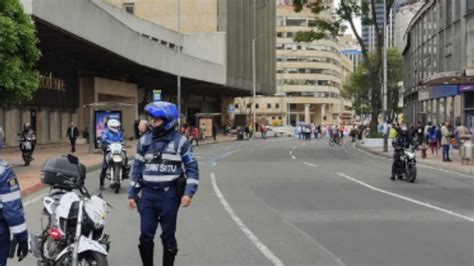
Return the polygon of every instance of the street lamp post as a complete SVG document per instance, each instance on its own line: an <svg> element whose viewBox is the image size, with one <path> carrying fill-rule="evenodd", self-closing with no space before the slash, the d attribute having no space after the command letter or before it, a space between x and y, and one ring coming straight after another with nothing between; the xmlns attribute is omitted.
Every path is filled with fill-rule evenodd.
<svg viewBox="0 0 474 266"><path fill-rule="evenodd" d="M386 125L384 128L384 141L383 150L384 152L388 152L388 132L387 128L388 126L386 122L387 116L387 57L388 43L387 16L387 0L384 0L384 28L383 32L384 36L384 44L383 65L384 65L383 70L383 118Z"/></svg>
<svg viewBox="0 0 474 266"><path fill-rule="evenodd" d="M252 40L252 65L253 93L253 129L255 133L256 131L256 60L255 56L256 50L256 41L261 38L264 37L265 37L269 34L263 34L253 39Z"/></svg>
<svg viewBox="0 0 474 266"><path fill-rule="evenodd" d="M181 126L181 64L180 60L181 54L181 39L180 32L181 28L180 13L180 0L177 0L177 46L176 44L177 50L177 107L179 116L178 117L178 124L180 128Z"/></svg>

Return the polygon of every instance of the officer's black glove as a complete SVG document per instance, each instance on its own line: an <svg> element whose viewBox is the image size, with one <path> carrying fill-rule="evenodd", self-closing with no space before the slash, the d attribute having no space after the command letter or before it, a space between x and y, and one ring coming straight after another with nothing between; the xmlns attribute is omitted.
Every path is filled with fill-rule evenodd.
<svg viewBox="0 0 474 266"><path fill-rule="evenodd" d="M22 261L28 254L29 249L28 245L28 241L26 240L20 240L22 241L18 241L18 248L17 253L18 261Z"/></svg>

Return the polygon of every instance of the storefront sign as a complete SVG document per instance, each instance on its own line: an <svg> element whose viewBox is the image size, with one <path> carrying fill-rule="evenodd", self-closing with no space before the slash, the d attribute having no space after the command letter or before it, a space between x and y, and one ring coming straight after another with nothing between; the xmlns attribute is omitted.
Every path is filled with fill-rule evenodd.
<svg viewBox="0 0 474 266"><path fill-rule="evenodd" d="M457 85L436 85L432 87L432 93L431 98L439 98L451 96L455 96L459 94L459 86Z"/></svg>
<svg viewBox="0 0 474 266"><path fill-rule="evenodd" d="M158 102L162 101L161 92L161 90L153 90L153 102Z"/></svg>
<svg viewBox="0 0 474 266"><path fill-rule="evenodd" d="M66 91L66 85L64 80L59 78L53 77L53 75L50 71L49 75L44 75L40 74L39 81L39 89L44 89L60 91Z"/></svg>
<svg viewBox="0 0 474 266"><path fill-rule="evenodd" d="M419 91L418 96L418 100L421 101L427 100L430 99L430 94L428 90L422 90L424 91Z"/></svg>
<svg viewBox="0 0 474 266"><path fill-rule="evenodd" d="M470 91L474 91L474 85L461 85L460 87L460 91L463 92Z"/></svg>

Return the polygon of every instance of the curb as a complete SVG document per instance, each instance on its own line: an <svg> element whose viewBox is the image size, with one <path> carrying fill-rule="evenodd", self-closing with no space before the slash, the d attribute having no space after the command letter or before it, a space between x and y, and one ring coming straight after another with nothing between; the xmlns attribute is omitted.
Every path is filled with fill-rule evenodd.
<svg viewBox="0 0 474 266"><path fill-rule="evenodd" d="M48 186L44 185L40 180L39 182L32 186L25 189L22 189L21 192L22 197L26 197L47 187ZM102 165L102 163L98 164L96 164L86 167L86 173L88 173L101 169ZM215 142L213 142L203 143L198 146L203 146L207 145L218 144L226 142L237 141L233 139L229 139L231 140L226 140ZM135 156L129 156L129 161L133 160ZM197 146L193 146L193 148L199 147Z"/></svg>
<svg viewBox="0 0 474 266"><path fill-rule="evenodd" d="M447 169L435 168L438 166L434 165L425 163L419 160L417 160L417 163L420 165L438 170L445 172L452 172L457 173L463 175L470 175L473 173L471 172L463 171L452 169ZM389 155L384 154L373 150L367 147L365 147L361 145L358 143L355 144L356 148L360 149L373 155L383 158L389 159L393 159L393 157Z"/></svg>

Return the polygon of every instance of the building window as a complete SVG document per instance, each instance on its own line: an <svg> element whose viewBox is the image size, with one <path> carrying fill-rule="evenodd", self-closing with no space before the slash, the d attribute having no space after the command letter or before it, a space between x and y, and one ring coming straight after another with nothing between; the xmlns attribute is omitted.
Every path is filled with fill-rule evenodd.
<svg viewBox="0 0 474 266"><path fill-rule="evenodd" d="M466 13L468 14L472 12L474 12L474 1L472 0L467 0L466 3L467 1L466 5L467 5L466 11L467 9Z"/></svg>
<svg viewBox="0 0 474 266"><path fill-rule="evenodd" d="M275 117L273 115L272 120L275 120Z"/></svg>
<svg viewBox="0 0 474 266"><path fill-rule="evenodd" d="M281 16L277 16L277 26L284 26L284 18Z"/></svg>
<svg viewBox="0 0 474 266"><path fill-rule="evenodd" d="M286 22L286 26L293 26L306 27L306 20L304 19L287 19Z"/></svg>
<svg viewBox="0 0 474 266"><path fill-rule="evenodd" d="M124 3L123 5L123 9L127 12L131 14L134 14L134 3Z"/></svg>
<svg viewBox="0 0 474 266"><path fill-rule="evenodd" d="M271 109L271 103L267 103L267 109Z"/></svg>
<svg viewBox="0 0 474 266"><path fill-rule="evenodd" d="M247 105L247 108L251 108L251 104L249 102Z"/></svg>
<svg viewBox="0 0 474 266"><path fill-rule="evenodd" d="M280 106L277 102L275 105L275 108L280 108Z"/></svg>
<svg viewBox="0 0 474 266"><path fill-rule="evenodd" d="M277 32L277 37L282 38L283 38L283 32Z"/></svg>
<svg viewBox="0 0 474 266"><path fill-rule="evenodd" d="M255 105L256 110L257 109L259 109L259 104L257 102Z"/></svg>
<svg viewBox="0 0 474 266"><path fill-rule="evenodd" d="M238 106L240 105L236 104L233 106L237 109L240 107Z"/></svg>

